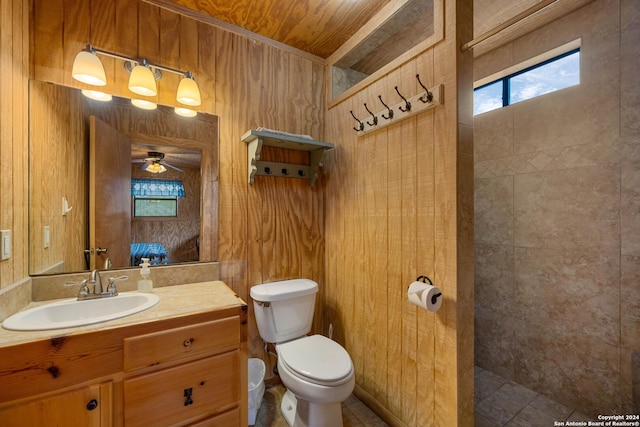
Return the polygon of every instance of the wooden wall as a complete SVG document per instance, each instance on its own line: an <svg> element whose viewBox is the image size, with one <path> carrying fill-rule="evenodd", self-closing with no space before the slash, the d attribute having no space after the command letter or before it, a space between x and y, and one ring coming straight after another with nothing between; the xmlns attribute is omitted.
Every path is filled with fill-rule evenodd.
<svg viewBox="0 0 640 427"><path fill-rule="evenodd" d="M298 55L140 1L124 0L94 0L83 2L68 0L34 0L33 59L34 79L82 88L70 75L74 56L88 43L120 54L144 57L150 61L185 70L192 70L201 90L203 103L199 110L220 116L219 179L219 259L221 263L221 278L248 302L251 285L275 280L302 277L314 279L323 286L324 267L323 218L323 179L312 189L306 180L258 177L254 185L247 184L247 149L240 139L246 130L260 126L311 135L322 141L324 117L324 68L306 55ZM102 58L109 81L106 90L120 96L130 97L126 87L127 74L121 63ZM173 106L178 79L163 78L159 82L158 102ZM250 324L250 355L263 356L262 344L253 320ZM265 151L265 155L290 157L296 154Z"/></svg>
<svg viewBox="0 0 640 427"><path fill-rule="evenodd" d="M28 276L27 239L27 160L28 138L27 97L29 37L29 2L17 0L0 0L0 172L0 229L12 231L12 257L8 260L0 261L0 290Z"/></svg>
<svg viewBox="0 0 640 427"><path fill-rule="evenodd" d="M325 332L333 325L334 337L345 345L355 364L357 394L395 426L473 426L473 161L471 99L472 87L470 54L461 55L458 48L471 33L471 1L446 1L444 40L329 110L325 127L326 139L338 145L329 155L326 177L326 221L325 230L326 266L323 325ZM427 87L444 84L444 105L360 137L352 128L357 124L350 115L351 109L360 119L368 116L363 104L379 106L378 94L391 105L400 101L394 89L395 85L407 98L421 92L415 76L418 72ZM410 283L422 274L427 276L443 291L444 301L438 313L431 313L408 302L406 292Z"/></svg>
<svg viewBox="0 0 640 427"><path fill-rule="evenodd" d="M29 208L33 210L29 218L29 255L29 272L33 274L50 272L79 271L87 269L83 250L88 249L89 185L88 179L89 143L89 130L84 121L84 110L83 97L79 91L47 83L32 81L29 85L30 118L29 137L31 142L29 146ZM61 216L61 204L64 195L73 209L65 216ZM50 244L48 248L44 248L44 226L50 227Z"/></svg>

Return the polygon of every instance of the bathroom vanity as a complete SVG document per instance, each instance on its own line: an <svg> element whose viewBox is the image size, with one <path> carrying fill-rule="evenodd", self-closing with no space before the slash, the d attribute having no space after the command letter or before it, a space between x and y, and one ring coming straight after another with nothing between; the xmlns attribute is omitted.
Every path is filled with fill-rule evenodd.
<svg viewBox="0 0 640 427"><path fill-rule="evenodd" d="M48 425L109 426L167 425L186 426L247 426L247 305L222 282L213 281L159 288L154 291L161 297L159 303L150 309L121 319L72 329L25 332L0 330L0 426Z"/></svg>

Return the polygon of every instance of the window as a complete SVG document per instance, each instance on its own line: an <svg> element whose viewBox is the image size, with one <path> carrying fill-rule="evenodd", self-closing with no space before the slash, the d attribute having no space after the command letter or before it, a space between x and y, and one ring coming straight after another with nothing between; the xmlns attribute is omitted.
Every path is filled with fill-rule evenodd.
<svg viewBox="0 0 640 427"><path fill-rule="evenodd" d="M146 197L134 196L134 217L177 217L177 197L168 196L164 197L159 196L155 197Z"/></svg>
<svg viewBox="0 0 640 427"><path fill-rule="evenodd" d="M532 65L522 65L518 71L508 70L511 72L503 77L493 78L487 83L483 83L474 89L474 115L483 113L575 85L580 84L580 48L578 47L548 59L540 61Z"/></svg>

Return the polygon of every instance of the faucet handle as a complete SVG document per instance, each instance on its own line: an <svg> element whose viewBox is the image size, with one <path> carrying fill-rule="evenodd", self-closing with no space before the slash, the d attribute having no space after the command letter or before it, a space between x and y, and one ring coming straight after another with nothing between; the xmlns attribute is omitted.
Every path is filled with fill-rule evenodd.
<svg viewBox="0 0 640 427"><path fill-rule="evenodd" d="M78 282L65 282L64 286L66 287L75 286L80 286L77 296L79 299L88 296L90 292L87 283L87 281L88 280L84 279Z"/></svg>
<svg viewBox="0 0 640 427"><path fill-rule="evenodd" d="M111 277L107 280L109 281L108 285L107 290L108 293L114 296L118 295L118 294L115 281L123 281L128 279L128 276L123 276L115 277Z"/></svg>

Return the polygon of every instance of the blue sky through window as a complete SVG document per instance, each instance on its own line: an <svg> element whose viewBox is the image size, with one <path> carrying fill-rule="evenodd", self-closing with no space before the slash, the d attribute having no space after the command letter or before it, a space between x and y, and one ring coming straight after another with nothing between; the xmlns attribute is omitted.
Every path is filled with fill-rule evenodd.
<svg viewBox="0 0 640 427"><path fill-rule="evenodd" d="M579 84L580 80L580 52L576 51L531 68L523 72L516 73L475 89L474 94L474 114L479 114L555 91ZM508 89L508 94L502 93L506 85ZM507 101L503 101L503 97L508 95ZM502 84L507 79L508 85Z"/></svg>

